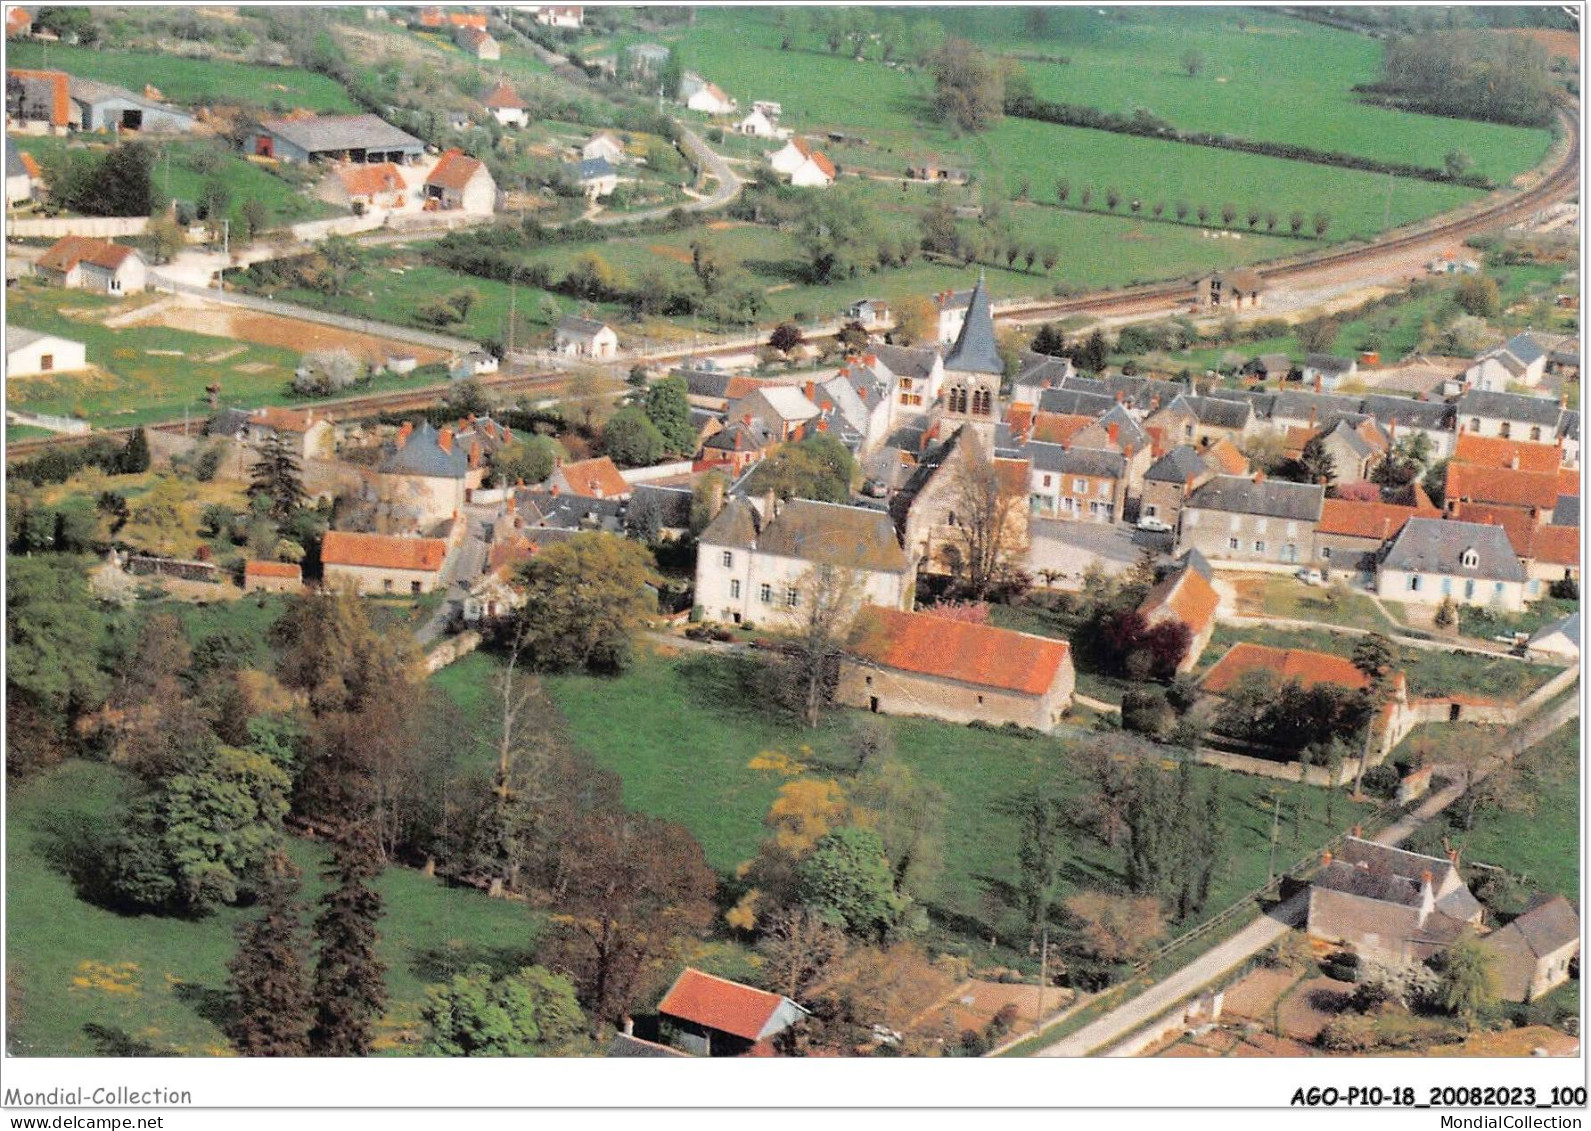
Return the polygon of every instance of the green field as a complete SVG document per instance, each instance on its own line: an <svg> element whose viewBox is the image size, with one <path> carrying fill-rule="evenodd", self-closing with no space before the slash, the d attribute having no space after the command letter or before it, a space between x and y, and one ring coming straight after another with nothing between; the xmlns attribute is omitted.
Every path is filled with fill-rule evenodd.
<svg viewBox="0 0 1591 1131"><path fill-rule="evenodd" d="M119 914L81 899L61 867L75 853L90 851L128 784L123 772L105 764L72 761L9 790L7 805L7 948L12 1008L7 1042L14 1053L32 1056L226 1055L228 1047L218 1023L225 1015L225 965L234 951L234 927L250 913L227 908L199 921ZM478 960L503 965L519 961L533 943L537 921L522 906L447 887L408 869L392 867L376 882L388 909L381 925L381 954L388 967L389 1008L379 1028L378 1051L400 1051L418 1023L424 987ZM306 898L321 890L316 871L325 856L315 845L293 839L288 849L305 876Z"/></svg>
<svg viewBox="0 0 1591 1131"><path fill-rule="evenodd" d="M266 206L271 227L338 215L342 211L302 191L263 167L243 158L218 141L160 139L152 143L157 150L152 174L156 188L168 198L192 203L200 200L208 174L199 171L200 153L214 154L215 173L231 187L233 210L247 200L258 200ZM63 151L81 153L85 147L57 137L19 137L13 140L19 149L32 153L43 162ZM103 152L104 145L98 141L88 148Z"/></svg>
<svg viewBox="0 0 1591 1131"><path fill-rule="evenodd" d="M1533 799L1533 808L1512 812L1483 807L1476 816L1473 828L1465 832L1458 820L1451 835L1465 860L1496 865L1528 877L1531 884L1542 891L1564 895L1577 903L1579 889L1578 848L1583 829L1580 817L1579 734L1577 721L1567 724L1517 761L1523 791Z"/></svg>
<svg viewBox="0 0 1591 1131"><path fill-rule="evenodd" d="M291 391L290 382L300 354L296 351L156 326L109 329L96 320L119 304L116 299L26 282L8 294L7 316L9 323L85 342L88 359L100 372L8 380L6 391L7 404L27 411L78 416L99 427L122 427L183 419L185 410L198 422L209 414L206 385L221 383L223 403L245 406L312 403ZM408 377L382 376L362 385L360 390L377 391L436 383L436 370L428 368Z"/></svg>
<svg viewBox="0 0 1591 1131"><path fill-rule="evenodd" d="M809 34L799 49L780 51L775 9L710 9L678 41L684 61L745 102L753 97L781 100L785 125L801 130L837 128L861 131L872 145L830 149L839 164L897 169L915 158L934 157L965 164L979 180L1002 179L1009 191L1024 176L1045 196L1059 175L1079 184L1115 185L1128 195L1273 208L1284 216L1293 209L1332 213L1331 239L1379 232L1386 209L1386 177L1166 142L1009 119L984 135L958 136L923 119L931 81L925 73L826 53ZM1038 50L1075 58L1071 65L1026 63L1039 94L1119 110L1145 106L1183 126L1257 137L1439 165L1449 149L1462 148L1488 176L1504 180L1540 161L1549 143L1549 133L1396 113L1357 105L1348 87L1375 74L1378 47L1370 40L1283 18L1203 9L1143 9L1102 16L1091 10L1050 11L1062 34ZM1392 188L1391 216L1395 225L1474 199L1474 191L1401 179ZM1008 47L1019 11L946 9L945 20L988 46ZM1190 34L1211 62L1198 81L1167 66L1187 49ZM1239 18L1266 30L1245 35L1234 28Z"/></svg>
<svg viewBox="0 0 1591 1131"><path fill-rule="evenodd" d="M274 67L185 58L173 55L78 47L55 43L12 42L7 44L7 66L56 69L141 92L146 83L154 83L170 103L187 108L214 104L242 105L279 113L300 107L318 112L357 113L359 108L340 85L327 77L296 67Z"/></svg>
<svg viewBox="0 0 1591 1131"><path fill-rule="evenodd" d="M818 774L843 778L850 767L847 733L859 713L836 710L814 732L790 725L743 683L759 674L758 661L696 655L672 659L644 652L633 668L615 680L564 675L545 681L577 744L600 765L622 776L626 805L684 823L697 837L714 867L727 872L751 857L764 833L762 819L784 778L747 765L759 752L776 750L807 763ZM1016 879L1017 824L1007 805L1038 786L1049 786L1081 799L1087 789L1071 767L1067 752L1090 740L1089 732L1073 729L1031 739L919 719L887 718L899 758L946 791L945 872L936 908L965 932L1014 929L1002 891ZM1226 842L1230 857L1207 909L1212 912L1265 880L1270 830L1270 781L1221 774L1227 805ZM1080 836L1065 867L1070 885L1115 887L1122 882L1122 856ZM1324 821L1324 793L1301 786L1306 812L1297 846L1285 841L1284 853L1299 856L1337 831ZM467 705L464 689L484 683L495 661L479 652L448 668L443 686ZM1347 827L1359 809L1338 797L1334 823ZM1200 767L1194 771L1201 780L1221 772Z"/></svg>
<svg viewBox="0 0 1591 1131"><path fill-rule="evenodd" d="M1025 9L953 8L935 14L949 30L988 47L1031 56L1068 57L1069 65L1021 59L1038 97L1126 113L1142 108L1182 128L1351 153L1378 159L1441 167L1447 151L1459 149L1471 156L1476 170L1500 183L1541 160L1551 140L1547 131L1396 112L1360 103L1350 88L1379 78L1381 46L1367 37L1250 8L1115 7L1103 14L1091 8L1053 8L1046 12L1042 31L1025 27ZM1189 50L1203 56L1203 70L1190 79L1182 62Z"/></svg>

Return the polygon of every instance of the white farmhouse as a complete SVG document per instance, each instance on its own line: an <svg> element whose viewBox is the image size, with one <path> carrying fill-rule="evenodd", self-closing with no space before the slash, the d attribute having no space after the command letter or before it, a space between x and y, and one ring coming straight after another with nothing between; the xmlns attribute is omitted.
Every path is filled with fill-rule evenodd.
<svg viewBox="0 0 1591 1131"><path fill-rule="evenodd" d="M686 104L688 109L716 116L731 114L736 110L737 103L715 84L708 82L688 97Z"/></svg>
<svg viewBox="0 0 1591 1131"><path fill-rule="evenodd" d="M613 358L618 352L618 343L615 331L603 322L574 316L566 316L560 320L555 332L555 351L563 355L600 360Z"/></svg>
<svg viewBox="0 0 1591 1131"><path fill-rule="evenodd" d="M56 372L81 370L87 367L85 343L8 325L4 330L6 351L5 378L40 376Z"/></svg>

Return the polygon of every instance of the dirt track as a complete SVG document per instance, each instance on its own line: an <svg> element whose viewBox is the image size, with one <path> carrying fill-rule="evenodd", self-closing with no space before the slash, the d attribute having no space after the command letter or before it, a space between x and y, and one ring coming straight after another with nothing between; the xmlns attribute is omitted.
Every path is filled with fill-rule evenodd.
<svg viewBox="0 0 1591 1131"><path fill-rule="evenodd" d="M394 353L410 353L423 365L446 357L444 351L394 341L379 337L243 309L182 302L158 304L143 325L157 325L227 339L302 351L318 349L347 349L375 363Z"/></svg>

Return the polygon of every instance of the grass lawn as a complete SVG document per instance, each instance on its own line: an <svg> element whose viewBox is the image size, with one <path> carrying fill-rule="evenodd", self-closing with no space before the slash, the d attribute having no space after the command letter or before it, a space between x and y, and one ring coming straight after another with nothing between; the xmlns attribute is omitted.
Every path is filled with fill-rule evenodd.
<svg viewBox="0 0 1591 1131"><path fill-rule="evenodd" d="M714 867L728 872L752 856L764 833L762 819L785 778L747 765L761 751L778 751L806 763L815 773L844 779L849 771L848 733L859 712L835 711L810 732L757 705L758 660L696 654L674 657L645 652L625 675L611 680L569 675L546 680L547 690L561 710L575 742L602 766L621 774L626 805L685 824L697 837ZM1015 881L1019 829L1008 805L1036 787L1050 787L1081 800L1087 788L1072 768L1067 753L1090 740L1090 733L1069 728L1049 737L1027 738L919 719L886 718L899 757L947 792L944 853L947 866L936 905L944 920L968 935L1017 928L1007 903L1008 886ZM1219 775L1226 800L1228 861L1207 909L1213 912L1265 880L1270 829L1270 782L1197 766L1200 782ZM1311 787L1289 787L1285 801L1300 797L1304 815L1296 848L1290 841L1284 851L1298 856L1350 823L1359 810L1338 796L1332 825L1324 820L1325 794ZM1116 887L1122 882L1122 853L1079 838L1064 865L1068 885ZM443 685L468 710L495 661L478 653L446 669Z"/></svg>
<svg viewBox="0 0 1591 1131"><path fill-rule="evenodd" d="M235 210L244 200L258 200L266 206L272 227L338 215L342 211L313 197L271 172L267 167L250 162L219 141L161 139L151 142L155 150L153 177L156 187L172 199L196 203L210 174L199 171L204 160L214 160L214 173L223 178L232 190L232 206ZM42 162L49 161L49 155L64 152L79 154L89 149L102 153L108 146L99 141L87 146L52 137L18 137L15 141L18 148L31 153Z"/></svg>
<svg viewBox="0 0 1591 1131"><path fill-rule="evenodd" d="M251 913L227 908L199 921L118 914L82 900L59 864L114 813L129 783L125 773L105 764L71 761L10 790L7 805L7 947L14 1006L8 1038L15 1053L34 1056L225 1055L228 1048L220 1027L225 1011L225 965L234 951L234 927ZM381 925L381 956L388 965L389 1002L377 1042L381 1051L402 1051L402 1038L415 1030L424 987L477 960L505 966L517 963L533 941L537 921L525 908L463 889L450 889L409 869L389 868L377 882L388 909ZM294 839L289 851L304 874L306 899L322 889L316 873L325 856L317 846Z"/></svg>
<svg viewBox="0 0 1591 1131"><path fill-rule="evenodd" d="M1563 670L1556 666L1519 661L1511 658L1407 648L1402 659L1411 698L1435 698L1460 693L1509 701L1522 699ZM1235 642L1246 641L1275 647L1308 649L1350 657L1358 637L1319 630L1298 630L1247 626L1239 628L1223 624L1218 625L1195 673L1202 676Z"/></svg>
<svg viewBox="0 0 1591 1131"><path fill-rule="evenodd" d="M1464 634L1485 639L1498 635L1522 632L1533 633L1545 625L1559 620L1580 609L1578 600L1547 597L1530 604L1520 613L1495 612L1487 608L1464 605L1459 607L1459 627Z"/></svg>
<svg viewBox="0 0 1591 1131"><path fill-rule="evenodd" d="M1392 631L1393 627L1368 597L1358 592L1349 591L1332 600L1325 588L1307 586L1292 578L1269 575L1263 582L1263 612L1269 617L1315 621L1378 632Z"/></svg>
<svg viewBox="0 0 1591 1131"><path fill-rule="evenodd" d="M1578 720L1564 726L1517 760L1522 779L1522 791L1535 799L1532 810L1507 813L1488 806L1477 813L1472 830L1465 831L1457 818L1451 836L1466 861L1492 864L1526 876L1531 884L1545 892L1562 894L1577 902L1579 889L1578 848L1583 829L1580 811L1579 743Z"/></svg>
<svg viewBox="0 0 1591 1131"><path fill-rule="evenodd" d="M171 104L187 107L216 103L243 105L279 113L298 108L319 112L358 113L360 108L340 85L325 76L296 67L277 67L185 58L176 55L77 47L56 43L13 42L7 44L8 67L62 69L74 75L120 85L139 93L152 80Z"/></svg>

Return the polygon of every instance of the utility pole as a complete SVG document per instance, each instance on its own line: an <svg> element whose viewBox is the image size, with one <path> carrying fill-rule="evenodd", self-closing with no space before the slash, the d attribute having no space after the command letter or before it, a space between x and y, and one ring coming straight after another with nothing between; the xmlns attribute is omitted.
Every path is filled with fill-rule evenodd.
<svg viewBox="0 0 1591 1131"><path fill-rule="evenodd" d="M229 231L230 223L229 219L222 219L220 222L223 228L223 262L218 273L218 288L224 292L224 273L229 262Z"/></svg>
<svg viewBox="0 0 1591 1131"><path fill-rule="evenodd" d="M1394 181L1393 175L1389 171L1387 179L1387 190L1384 213L1383 234L1390 228L1390 210Z"/></svg>
<svg viewBox="0 0 1591 1131"><path fill-rule="evenodd" d="M514 351L514 338L515 332L517 288L517 268L510 272L511 295L508 330L507 336L508 342L507 353L511 357Z"/></svg>
<svg viewBox="0 0 1591 1131"><path fill-rule="evenodd" d="M1275 861L1279 832L1279 812L1280 794L1279 790L1273 789L1273 819L1270 840L1268 877L1267 888L1274 884L1276 878L1275 871L1276 865Z"/></svg>
<svg viewBox="0 0 1591 1131"><path fill-rule="evenodd" d="M1043 927L1041 947L1041 971L1038 989L1038 1004L1034 1030L1035 1034L1041 1030L1044 1014L1044 999L1047 982L1048 928L1047 917Z"/></svg>

